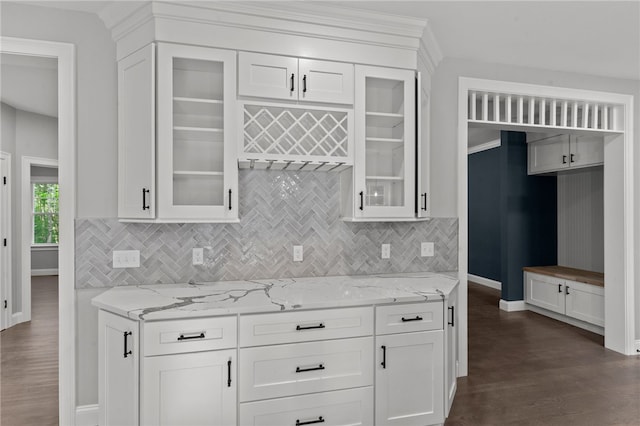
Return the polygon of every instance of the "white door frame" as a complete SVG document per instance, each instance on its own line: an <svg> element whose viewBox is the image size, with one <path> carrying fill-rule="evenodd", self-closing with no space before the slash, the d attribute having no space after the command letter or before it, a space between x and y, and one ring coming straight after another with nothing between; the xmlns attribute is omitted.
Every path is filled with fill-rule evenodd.
<svg viewBox="0 0 640 426"><path fill-rule="evenodd" d="M460 283L460 376L467 375L468 364L467 325L468 219L468 92L475 91L494 93L518 93L544 97L553 97L561 99L580 99L624 106L622 135L605 136L605 185L604 189L605 219L605 272L607 279L605 290L605 347L627 355L636 355L635 342L634 248L633 182L634 172L633 137L633 96L603 92L460 77L458 87L458 190L459 246L458 259ZM508 129L525 131L527 125L509 124Z"/></svg>
<svg viewBox="0 0 640 426"><path fill-rule="evenodd" d="M21 276L22 298L22 315L21 322L28 321L31 319L31 247L33 232L33 224L32 217L33 205L31 185L31 166L53 167L58 168L59 163L57 159L49 159L36 157L22 156L21 183L21 212L22 220L20 244L21 256Z"/></svg>
<svg viewBox="0 0 640 426"><path fill-rule="evenodd" d="M75 48L74 44L7 37L0 37L0 52L6 53L54 58L58 59L58 148L60 199L59 223L60 229L59 260L59 425L75 425L75 403L76 399L75 378L75 310L74 229L76 210L76 82L75 71L76 67Z"/></svg>
<svg viewBox="0 0 640 426"><path fill-rule="evenodd" d="M1 263L2 267L0 271L2 275L0 278L0 304L4 300L8 300L8 308L6 309L0 305L0 331L13 325L11 313L13 309L12 296L12 250L13 244L12 237L9 233L11 228L12 208L12 196L11 185L13 178L11 171L11 154L4 152L0 152L0 158L4 161L6 168L4 176L8 177L8 184L2 186L2 190L3 194L0 200L0 219L1 217L0 229L4 237L8 239L8 245L3 251Z"/></svg>

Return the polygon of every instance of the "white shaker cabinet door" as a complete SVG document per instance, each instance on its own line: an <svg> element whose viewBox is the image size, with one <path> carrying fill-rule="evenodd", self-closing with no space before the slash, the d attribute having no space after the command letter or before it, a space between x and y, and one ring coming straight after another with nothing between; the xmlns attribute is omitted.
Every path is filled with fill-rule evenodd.
<svg viewBox="0 0 640 426"><path fill-rule="evenodd" d="M298 78L297 74L298 64L298 59L290 57L244 52L239 52L238 57L238 65L239 69L238 82L238 93L242 96L249 96L279 99L298 100Z"/></svg>
<svg viewBox="0 0 640 426"><path fill-rule="evenodd" d="M380 336L376 337L376 384L375 409L377 426L388 425L419 426L444 423L444 398L443 331L431 331L429 332L407 333Z"/></svg>
<svg viewBox="0 0 640 426"><path fill-rule="evenodd" d="M604 327L604 288L602 287L566 280L565 289L566 303L565 301L566 315L589 323Z"/></svg>
<svg viewBox="0 0 640 426"><path fill-rule="evenodd" d="M118 61L118 217L129 219L153 219L155 215L155 115L155 46L153 43Z"/></svg>
<svg viewBox="0 0 640 426"><path fill-rule="evenodd" d="M569 135L559 135L559 136L546 139L541 141L528 143L528 174L537 174L570 168Z"/></svg>
<svg viewBox="0 0 640 426"><path fill-rule="evenodd" d="M459 355L458 354L458 336L459 332L458 309L458 290L457 288L450 293L447 303L445 334L445 365L445 396L446 400L445 407L445 416L448 416L450 410L454 399L457 388L457 375Z"/></svg>
<svg viewBox="0 0 640 426"><path fill-rule="evenodd" d="M524 277L525 283L525 302L561 314L565 314L565 305L564 280L549 276L525 272Z"/></svg>
<svg viewBox="0 0 640 426"><path fill-rule="evenodd" d="M303 59L299 59L298 72L299 100L306 101L348 104L353 104L354 96L354 66L351 64Z"/></svg>
<svg viewBox="0 0 640 426"><path fill-rule="evenodd" d="M236 424L236 350L213 351L151 357L144 357L141 396L142 405L141 412L141 424L152 426L167 425L186 426L198 426L202 425L223 426Z"/></svg>
<svg viewBox="0 0 640 426"><path fill-rule="evenodd" d="M100 310L99 315L99 341L98 345L99 359L99 425L104 426L116 425L123 426L138 424L138 382L139 350L138 341L139 337L138 322Z"/></svg>
<svg viewBox="0 0 640 426"><path fill-rule="evenodd" d="M599 165L604 163L604 144L602 136L571 136L570 143L570 161L571 167L582 167Z"/></svg>

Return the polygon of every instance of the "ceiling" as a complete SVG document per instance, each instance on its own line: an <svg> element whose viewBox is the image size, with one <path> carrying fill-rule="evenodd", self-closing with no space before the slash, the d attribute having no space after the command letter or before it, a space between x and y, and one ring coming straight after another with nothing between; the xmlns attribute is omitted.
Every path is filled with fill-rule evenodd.
<svg viewBox="0 0 640 426"><path fill-rule="evenodd" d="M57 59L50 58L2 53L0 57L0 72L1 80L0 101L17 109L57 118L58 112L57 79Z"/></svg>

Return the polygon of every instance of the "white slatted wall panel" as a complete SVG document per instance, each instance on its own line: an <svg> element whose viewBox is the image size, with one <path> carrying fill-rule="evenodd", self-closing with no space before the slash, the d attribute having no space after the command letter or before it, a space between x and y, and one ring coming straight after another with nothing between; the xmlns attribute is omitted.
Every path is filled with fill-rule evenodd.
<svg viewBox="0 0 640 426"><path fill-rule="evenodd" d="M557 180L558 190L558 265L566 266L599 272L604 272L604 264L603 167L596 167L577 172L564 174L558 174Z"/></svg>

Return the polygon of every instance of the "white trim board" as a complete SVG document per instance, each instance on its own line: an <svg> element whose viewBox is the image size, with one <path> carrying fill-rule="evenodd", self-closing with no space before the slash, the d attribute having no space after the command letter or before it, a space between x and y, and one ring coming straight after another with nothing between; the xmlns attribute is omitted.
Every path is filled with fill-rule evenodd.
<svg viewBox="0 0 640 426"><path fill-rule="evenodd" d="M31 272L31 276L45 276L58 275L59 273L59 269L55 268L49 268L47 269L32 269Z"/></svg>
<svg viewBox="0 0 640 426"><path fill-rule="evenodd" d="M493 280L486 278L471 274L467 274L467 280L481 285L495 289L501 291L502 287L502 283L498 281Z"/></svg>
<svg viewBox="0 0 640 426"><path fill-rule="evenodd" d="M75 296L74 243L74 227L76 208L76 56L74 44L39 40L34 40L1 36L0 41L0 51L6 53L56 58L58 65L58 148L60 199L59 223L60 229L59 262L59 352L58 356L59 398L59 416L58 423L62 425L71 425L75 423L76 379L75 326L76 316Z"/></svg>
<svg viewBox="0 0 640 426"><path fill-rule="evenodd" d="M491 149L496 148L501 146L501 139L497 139L482 144L471 147L468 148L468 155L474 154L480 152Z"/></svg>
<svg viewBox="0 0 640 426"><path fill-rule="evenodd" d="M512 301L505 301L507 300L500 299L499 306L500 310L502 310L508 312L524 311L527 310L524 300Z"/></svg>
<svg viewBox="0 0 640 426"><path fill-rule="evenodd" d="M90 405L76 406L75 419L75 426L97 426L99 422L99 404L92 404Z"/></svg>

